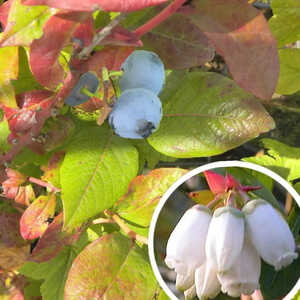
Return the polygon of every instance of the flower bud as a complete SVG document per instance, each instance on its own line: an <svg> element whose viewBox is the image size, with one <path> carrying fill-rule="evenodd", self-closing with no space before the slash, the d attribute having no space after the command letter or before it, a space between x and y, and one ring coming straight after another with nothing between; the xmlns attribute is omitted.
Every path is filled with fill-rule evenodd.
<svg viewBox="0 0 300 300"><path fill-rule="evenodd" d="M184 214L169 237L166 250L166 257L165 262L169 268L174 268L177 273L186 276L194 276L195 269L204 263L205 259L205 244L208 228L211 218L210 210L204 206L200 205L195 205Z"/></svg>
<svg viewBox="0 0 300 300"><path fill-rule="evenodd" d="M206 247L206 254L207 260L211 260L215 265L218 272L224 272L230 269L240 254L243 246L244 238L244 221L243 214L238 210L234 208L230 207L222 207L215 210L213 217L210 224L207 236Z"/></svg>
<svg viewBox="0 0 300 300"><path fill-rule="evenodd" d="M274 266L276 271L292 263L292 261L298 257L298 255L295 251L296 246L294 238L285 219L266 201L261 199L257 199L249 202L242 208L245 215L246 223L246 229L253 244L264 261Z"/></svg>
<svg viewBox="0 0 300 300"><path fill-rule="evenodd" d="M218 273L218 278L222 286L222 292L227 294L232 297L240 297L241 294L250 295L257 289L259 289L259 280L261 269L261 260L257 251L246 234L243 247L241 252L235 263L233 265L228 271Z"/></svg>
<svg viewBox="0 0 300 300"><path fill-rule="evenodd" d="M212 299L216 297L219 293L221 290L221 285L217 277L217 271L213 262L209 261L206 261L202 266L196 269L195 276L195 281L196 291L197 295L200 300L209 298Z"/></svg>

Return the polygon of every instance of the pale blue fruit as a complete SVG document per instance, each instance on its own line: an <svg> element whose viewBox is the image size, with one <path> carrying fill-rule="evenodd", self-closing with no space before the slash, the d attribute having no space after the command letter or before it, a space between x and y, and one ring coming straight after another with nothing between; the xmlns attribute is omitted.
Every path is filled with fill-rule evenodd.
<svg viewBox="0 0 300 300"><path fill-rule="evenodd" d="M125 90L119 98L109 116L108 120L111 127L117 135L125 138L138 139L147 138L152 132L156 130L159 125L162 115L162 109L160 100L154 93L146 89L140 88Z"/></svg>
<svg viewBox="0 0 300 300"><path fill-rule="evenodd" d="M88 90L92 93L96 92L99 85L99 80L95 74L91 72L88 72L81 75L75 87L67 97L65 100L65 103L71 106L74 106L87 102L91 97L83 93L82 93L81 89L85 87Z"/></svg>
<svg viewBox="0 0 300 300"><path fill-rule="evenodd" d="M164 66L160 58L154 52L142 50L135 50L125 61L121 67L124 73L120 80L120 87L121 91L134 88L143 88L153 91L157 96L163 88L165 76Z"/></svg>

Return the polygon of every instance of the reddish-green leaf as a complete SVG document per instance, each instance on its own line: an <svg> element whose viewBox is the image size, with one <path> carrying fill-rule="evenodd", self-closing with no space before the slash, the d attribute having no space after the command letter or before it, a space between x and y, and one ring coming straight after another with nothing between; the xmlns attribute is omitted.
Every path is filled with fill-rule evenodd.
<svg viewBox="0 0 300 300"><path fill-rule="evenodd" d="M19 220L21 216L20 213L5 212L1 212L0 215L0 243L2 246L9 247L19 247L24 245L25 243L20 234L19 225Z"/></svg>
<svg viewBox="0 0 300 300"><path fill-rule="evenodd" d="M145 48L156 52L163 61L166 68L174 69L190 68L188 67L198 66L210 60L214 57L214 49L210 44L208 39L201 30L186 17L182 15L175 14L169 18L160 25L156 27L150 32L145 35L142 40L144 44Z"/></svg>
<svg viewBox="0 0 300 300"><path fill-rule="evenodd" d="M173 183L185 174L186 174L187 170L176 168L163 168L161 169L155 169L145 176L141 175L132 180L129 186L128 191L116 204L115 207L116 212L123 218L131 224L133 223L142 227L144 227L144 230L136 228L133 229L141 234L147 235L148 227L150 223L154 209L162 196Z"/></svg>
<svg viewBox="0 0 300 300"><path fill-rule="evenodd" d="M41 196L34 201L25 211L22 216L20 220L20 230L21 234L24 239L34 239L41 236L46 230L48 226L47 219L54 215L56 203L56 199L54 194L51 194L47 196Z"/></svg>
<svg viewBox="0 0 300 300"><path fill-rule="evenodd" d="M55 89L59 83L62 83L64 76L64 71L59 62L59 56L62 49L70 39L71 36L79 24L85 20L88 16L88 14L80 12L74 13L68 12L70 13L59 13L51 17L44 26L44 35L39 39L32 42L30 49L30 64L32 72L35 77L40 84L51 89Z"/></svg>
<svg viewBox="0 0 300 300"><path fill-rule="evenodd" d="M18 47L6 47L4 48L0 48L0 104L3 104L9 107L17 107L15 96L14 89L10 81L17 78L18 74L19 58L18 51Z"/></svg>
<svg viewBox="0 0 300 300"><path fill-rule="evenodd" d="M3 46L17 46L15 45L29 46L34 39L40 38L43 32L42 28L44 24L54 12L54 11L47 7L38 6L30 8L30 9L26 6L20 4L22 0L14 0L8 3L12 4L9 8L9 14L7 19L7 23L4 31L0 36L0 44L3 48ZM5 22L5 18L3 21Z"/></svg>
<svg viewBox="0 0 300 300"><path fill-rule="evenodd" d="M219 54L223 56L235 81L243 88L260 98L265 99L271 98L276 86L279 74L279 65L277 43L270 30L267 22L262 13L248 4L247 0L203 0L195 2L195 12L189 16L194 24L198 26L207 36L211 41Z"/></svg>
<svg viewBox="0 0 300 300"><path fill-rule="evenodd" d="M168 0L125 0L127 1L119 0L84 0L86 1L78 0L58 0L60 1L52 0L23 0L23 3L27 5L46 5L52 7L69 10L88 11L94 11L98 9L105 11L114 11L121 12L132 11L142 9L146 7L160 4L165 2Z"/></svg>
<svg viewBox="0 0 300 300"><path fill-rule="evenodd" d="M163 103L163 110L164 114L159 129L148 138L150 145L158 151L166 155L181 158L209 156L219 154L238 146L262 133L274 128L274 122L260 103L254 96L246 92L240 88L231 80L216 73L191 72L186 74L181 74L184 72L173 72L167 79L165 88L160 96Z"/></svg>
<svg viewBox="0 0 300 300"><path fill-rule="evenodd" d="M65 231L62 231L63 223L63 215L62 213L57 216L49 226L43 235L39 240L31 255L30 260L37 262L44 262L49 260L53 258L58 255L65 245L69 245L75 242L78 238L80 234L80 231L76 231L75 233L69 233Z"/></svg>
<svg viewBox="0 0 300 300"><path fill-rule="evenodd" d="M68 275L65 288L65 300L71 300L80 299L84 300L95 299L105 299L109 300L122 299L152 300L157 289L157 284L148 260L146 252L138 246L131 240L123 236L119 232L114 234L106 235L100 238L89 245L80 253L74 261Z"/></svg>

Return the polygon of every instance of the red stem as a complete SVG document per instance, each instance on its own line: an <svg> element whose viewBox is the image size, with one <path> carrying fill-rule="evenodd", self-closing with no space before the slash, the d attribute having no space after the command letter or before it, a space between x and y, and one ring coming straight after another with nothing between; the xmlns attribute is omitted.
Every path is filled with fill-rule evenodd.
<svg viewBox="0 0 300 300"><path fill-rule="evenodd" d="M157 15L146 23L137 29L136 29L134 33L139 37L143 36L143 35L151 30L166 19L173 14L184 4L186 0L174 0L171 4L164 9Z"/></svg>

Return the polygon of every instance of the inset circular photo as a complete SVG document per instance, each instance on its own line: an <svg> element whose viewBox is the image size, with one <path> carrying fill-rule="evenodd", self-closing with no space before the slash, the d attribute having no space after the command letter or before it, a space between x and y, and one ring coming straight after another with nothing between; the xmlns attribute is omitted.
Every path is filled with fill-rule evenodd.
<svg viewBox="0 0 300 300"><path fill-rule="evenodd" d="M188 173L170 187L155 210L150 228L149 241L149 255L154 272L162 288L171 299L189 300L206 299L253 299L258 300L293 299L300 287L299 222L295 216L299 210L300 197L290 184L275 173L263 167L254 164L236 161L226 161L213 163L202 166Z"/></svg>

